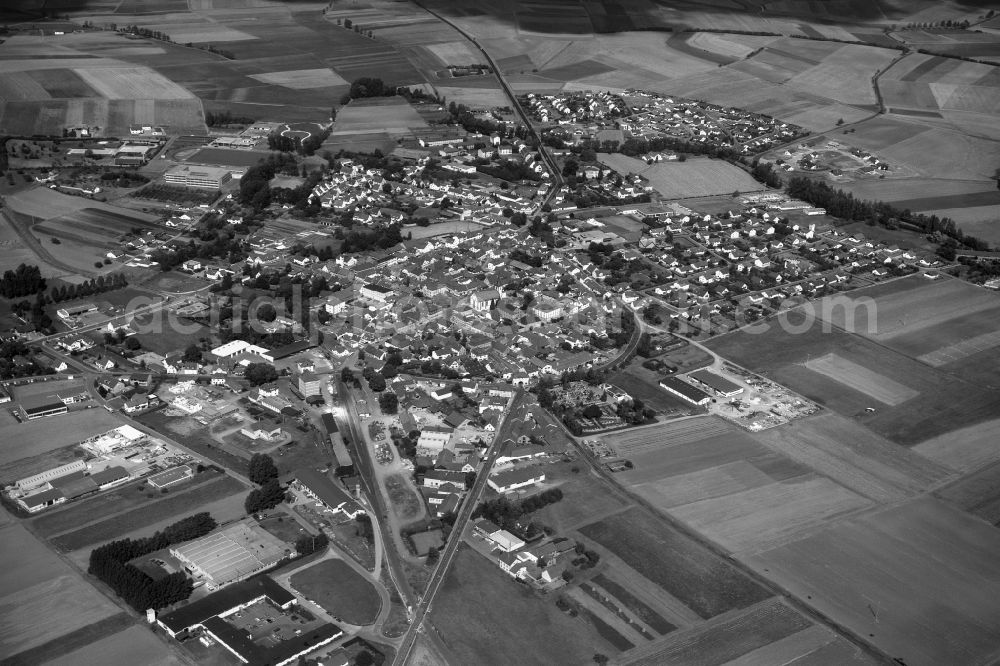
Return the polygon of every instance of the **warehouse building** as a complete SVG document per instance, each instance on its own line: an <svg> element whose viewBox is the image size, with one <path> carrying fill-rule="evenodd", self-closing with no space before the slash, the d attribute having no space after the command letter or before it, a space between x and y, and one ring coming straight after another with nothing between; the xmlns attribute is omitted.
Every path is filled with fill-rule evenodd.
<svg viewBox="0 0 1000 666"><path fill-rule="evenodd" d="M727 398L735 396L740 394L744 391L743 387L721 376L706 369L702 369L688 374L688 377L693 380L698 384L712 391L718 396Z"/></svg>
<svg viewBox="0 0 1000 666"><path fill-rule="evenodd" d="M24 399L20 403L20 409L23 417L29 420L34 420L51 416L63 414L68 412L68 408L66 404L56 396L37 396Z"/></svg>
<svg viewBox="0 0 1000 666"><path fill-rule="evenodd" d="M663 379L659 382L660 386L670 393L679 397L690 403L700 406L708 404L711 400L711 396L700 389L676 377L671 376Z"/></svg>
<svg viewBox="0 0 1000 666"><path fill-rule="evenodd" d="M544 481L546 477L544 472L537 468L525 468L499 472L492 475L487 479L487 484L497 492L504 493L533 485Z"/></svg>
<svg viewBox="0 0 1000 666"><path fill-rule="evenodd" d="M184 565L185 570L197 580L203 580L209 590L215 590L232 583L240 581L273 566L290 555L284 543L256 525L240 522L196 540L172 547L169 552Z"/></svg>
<svg viewBox="0 0 1000 666"><path fill-rule="evenodd" d="M344 632L335 625L317 620L309 620L295 613L296 597L269 577L262 575L223 589L159 617L156 623L172 637L183 639L190 635L204 632L235 656L242 663L251 666L284 666L341 637Z"/></svg>

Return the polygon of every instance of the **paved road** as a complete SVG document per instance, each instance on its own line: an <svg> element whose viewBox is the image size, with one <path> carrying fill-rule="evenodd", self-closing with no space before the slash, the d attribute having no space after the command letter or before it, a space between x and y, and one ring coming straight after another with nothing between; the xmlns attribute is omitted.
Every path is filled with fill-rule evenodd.
<svg viewBox="0 0 1000 666"><path fill-rule="evenodd" d="M430 610L434 599L453 561L461 542L464 530L485 488L489 473L496 461L506 441L510 441L506 432L512 427L507 417L516 411L518 404L523 398L523 393L519 390L504 412L503 419L474 484L464 500L445 548L424 593L416 607L411 624L397 651L393 666L401 666L406 663L426 615Z"/></svg>

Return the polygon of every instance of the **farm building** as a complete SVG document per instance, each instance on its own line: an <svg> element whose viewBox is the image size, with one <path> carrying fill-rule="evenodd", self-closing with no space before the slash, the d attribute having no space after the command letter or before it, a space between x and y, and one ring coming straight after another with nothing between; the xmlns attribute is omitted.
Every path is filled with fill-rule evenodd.
<svg viewBox="0 0 1000 666"><path fill-rule="evenodd" d="M717 395L723 397L732 397L740 394L744 391L743 387L721 376L706 369L701 369L688 374L688 377L696 382L700 385L712 390Z"/></svg>
<svg viewBox="0 0 1000 666"><path fill-rule="evenodd" d="M167 183L199 188L218 189L232 178L231 170L221 168L204 166L194 167L181 165L172 168L164 174L164 179Z"/></svg>
<svg viewBox="0 0 1000 666"><path fill-rule="evenodd" d="M321 503L328 509L335 513L342 513L349 519L354 519L359 515L367 513L362 505L345 490L334 483L326 474L312 469L307 468L296 471L293 485L312 498Z"/></svg>
<svg viewBox="0 0 1000 666"><path fill-rule="evenodd" d="M530 486L545 480L545 473L537 469L526 468L522 469L503 471L492 475L486 480L489 486L498 492L504 493Z"/></svg>
<svg viewBox="0 0 1000 666"><path fill-rule="evenodd" d="M676 377L666 377L659 382L660 386L670 393L679 397L695 405L703 405L708 404L711 400L711 396L700 389L683 381Z"/></svg>
<svg viewBox="0 0 1000 666"><path fill-rule="evenodd" d="M68 412L68 406L57 396L37 396L22 400L20 404L20 409L23 416L28 420L34 420L51 416L63 414Z"/></svg>
<svg viewBox="0 0 1000 666"><path fill-rule="evenodd" d="M319 621L307 621L294 613L296 597L268 576L259 576L216 592L157 618L157 624L173 637L184 637L200 628L244 663L256 666L283 666L343 636L342 630L335 625Z"/></svg>
<svg viewBox="0 0 1000 666"><path fill-rule="evenodd" d="M57 314L60 318L65 319L97 311L97 307L92 303L81 303L75 305L69 306L57 310Z"/></svg>
<svg viewBox="0 0 1000 666"><path fill-rule="evenodd" d="M198 580L203 580L211 591L226 585L243 580L276 564L289 555L285 544L269 533L253 524L241 522L196 540L179 545L170 549L171 554L183 563L185 570Z"/></svg>
<svg viewBox="0 0 1000 666"><path fill-rule="evenodd" d="M422 486L430 488L437 489L449 484L462 488L465 488L465 472L445 469L434 469L426 472L423 478Z"/></svg>
<svg viewBox="0 0 1000 666"><path fill-rule="evenodd" d="M83 460L79 459L70 463L44 471L34 475L17 480L15 484L19 491L24 492L49 483L51 480L77 472L81 472L86 470L86 464Z"/></svg>

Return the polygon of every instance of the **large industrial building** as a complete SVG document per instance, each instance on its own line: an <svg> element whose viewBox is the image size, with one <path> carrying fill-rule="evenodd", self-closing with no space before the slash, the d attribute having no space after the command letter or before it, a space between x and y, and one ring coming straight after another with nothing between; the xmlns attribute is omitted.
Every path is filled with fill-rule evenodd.
<svg viewBox="0 0 1000 666"><path fill-rule="evenodd" d="M689 373L688 377L696 382L700 385L712 391L718 396L729 398L740 394L744 391L743 387L721 376L706 369L702 369Z"/></svg>
<svg viewBox="0 0 1000 666"><path fill-rule="evenodd" d="M269 533L255 525L241 522L196 540L184 543L171 548L170 553L184 565L185 570L197 580L202 580L211 591L235 582L241 581L278 563L289 555L285 544Z"/></svg>
<svg viewBox="0 0 1000 666"><path fill-rule="evenodd" d="M203 166L194 167L185 165L179 165L168 170L164 175L165 182L190 187L214 189L218 189L232 178L231 170L222 168Z"/></svg>
<svg viewBox="0 0 1000 666"><path fill-rule="evenodd" d="M314 619L306 619L306 613L295 614L296 597L265 574L216 592L159 617L156 622L172 637L179 638L205 633L230 652L242 663L251 666L284 666L317 649L332 642L343 635L343 631L335 625Z"/></svg>
<svg viewBox="0 0 1000 666"><path fill-rule="evenodd" d="M711 400L711 396L700 389L674 376L670 376L663 379L659 382L660 386L670 393L683 399L688 402L699 406L708 404Z"/></svg>

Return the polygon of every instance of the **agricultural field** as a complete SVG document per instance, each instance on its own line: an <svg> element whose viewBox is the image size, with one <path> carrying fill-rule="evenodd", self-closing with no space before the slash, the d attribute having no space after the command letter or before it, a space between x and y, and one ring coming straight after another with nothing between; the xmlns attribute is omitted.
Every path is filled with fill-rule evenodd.
<svg viewBox="0 0 1000 666"><path fill-rule="evenodd" d="M793 311L769 322L760 331L750 332L745 330L724 335L709 341L706 346L719 355L788 387L802 395L844 416L856 419L875 432L897 443L910 446L944 433L988 420L1000 407L1000 394L989 385L990 369L986 368L960 376L931 367L862 337L834 328L826 332L820 323L808 321L801 312ZM809 368L811 361L831 353L857 366L866 368L872 386L852 386L856 381L841 376L848 384ZM893 407L871 397L871 393L892 394L898 384L916 392L915 396ZM960 402L953 399L957 394L965 397Z"/></svg>
<svg viewBox="0 0 1000 666"><path fill-rule="evenodd" d="M825 615L906 664L988 663L1000 648L1000 577L995 566L995 553L1000 544L1000 530L932 498L923 498L840 522L819 533L746 559L747 563ZM960 632L962 641L951 640Z"/></svg>
<svg viewBox="0 0 1000 666"><path fill-rule="evenodd" d="M331 135L331 141L344 135L379 133L386 133L393 135L408 136L412 134L410 129L427 127L427 123L403 97L390 97L356 100L339 110Z"/></svg>
<svg viewBox="0 0 1000 666"><path fill-rule="evenodd" d="M134 625L124 630L101 639L46 662L49 666L77 666L81 664L101 663L122 664L143 664L147 666L180 666L185 663L181 658L170 651L165 643L157 638L155 634L144 627Z"/></svg>
<svg viewBox="0 0 1000 666"><path fill-rule="evenodd" d="M289 580L290 585L307 599L313 600L332 616L352 625L371 625L378 616L381 605L381 600L375 587L342 560L334 559L326 559L294 574Z"/></svg>
<svg viewBox="0 0 1000 666"><path fill-rule="evenodd" d="M780 600L770 599L749 608L667 636L629 651L619 657L616 663L640 666L715 666L730 663L788 663L799 658L808 659L809 655L838 639L829 629L815 625ZM774 660L761 659L765 654L774 656Z"/></svg>
<svg viewBox="0 0 1000 666"><path fill-rule="evenodd" d="M18 424L11 418L0 426L0 465L5 467L22 459L41 455L80 441L94 435L106 432L121 425L124 421L102 409L88 409Z"/></svg>
<svg viewBox="0 0 1000 666"><path fill-rule="evenodd" d="M963 510L981 518L994 525L1000 524L1000 464L993 463L974 472L939 490L935 494L939 497Z"/></svg>
<svg viewBox="0 0 1000 666"><path fill-rule="evenodd" d="M244 485L232 477L226 476L212 482L189 489L183 489L179 492L170 491L164 494L165 498L153 503L143 505L53 538L52 543L63 552L73 551L126 535L131 532L145 530L153 532L152 525L174 516L182 517L203 510L206 505L239 494L245 494L246 489Z"/></svg>
<svg viewBox="0 0 1000 666"><path fill-rule="evenodd" d="M665 199L677 199L715 195L729 194L735 191L746 192L762 190L764 187L743 170L724 161L705 158L690 159L684 162L664 162L648 165L644 161L618 154L603 154L598 155L599 161L622 174L638 174L648 179L650 185Z"/></svg>
<svg viewBox="0 0 1000 666"><path fill-rule="evenodd" d="M127 134L129 125L139 122L162 124L181 131L204 131L201 105L193 94L168 78L146 67L115 58L113 53L94 54L87 51L96 41L93 35L68 35L59 44L61 59L47 59L39 56L51 55L52 45L51 38L15 34L5 42L24 59L6 59L0 62L0 125L13 134L60 134L65 126L79 124L98 126L106 135ZM123 37L110 33L97 38L116 45L125 41Z"/></svg>
<svg viewBox="0 0 1000 666"><path fill-rule="evenodd" d="M1000 419L995 419L963 428L925 440L913 448L915 452L943 466L963 472L971 471L1000 459L1000 453L997 449L996 443L1000 437Z"/></svg>
<svg viewBox="0 0 1000 666"><path fill-rule="evenodd" d="M617 514L579 528L578 532L610 551L637 572L659 586L702 618L707 619L735 609L745 608L771 596L768 592L750 580L724 560L664 523L642 508L634 507L625 512Z"/></svg>
<svg viewBox="0 0 1000 666"><path fill-rule="evenodd" d="M4 542L0 583L0 657L5 664L18 661L18 655L47 644L58 643L61 637L68 636L116 616L119 608L97 591L66 564L44 546L20 524L8 524L0 529L0 537Z"/></svg>
<svg viewBox="0 0 1000 666"><path fill-rule="evenodd" d="M581 616L572 618L556 608L553 597L537 597L525 586L516 582L487 559L462 544L435 600L430 615L430 620L445 645L457 656L458 663L475 664L494 663L497 656L517 652L519 663L542 666L557 663L586 663L595 653L614 654L619 651L608 642ZM481 603L488 598L491 603Z"/></svg>

